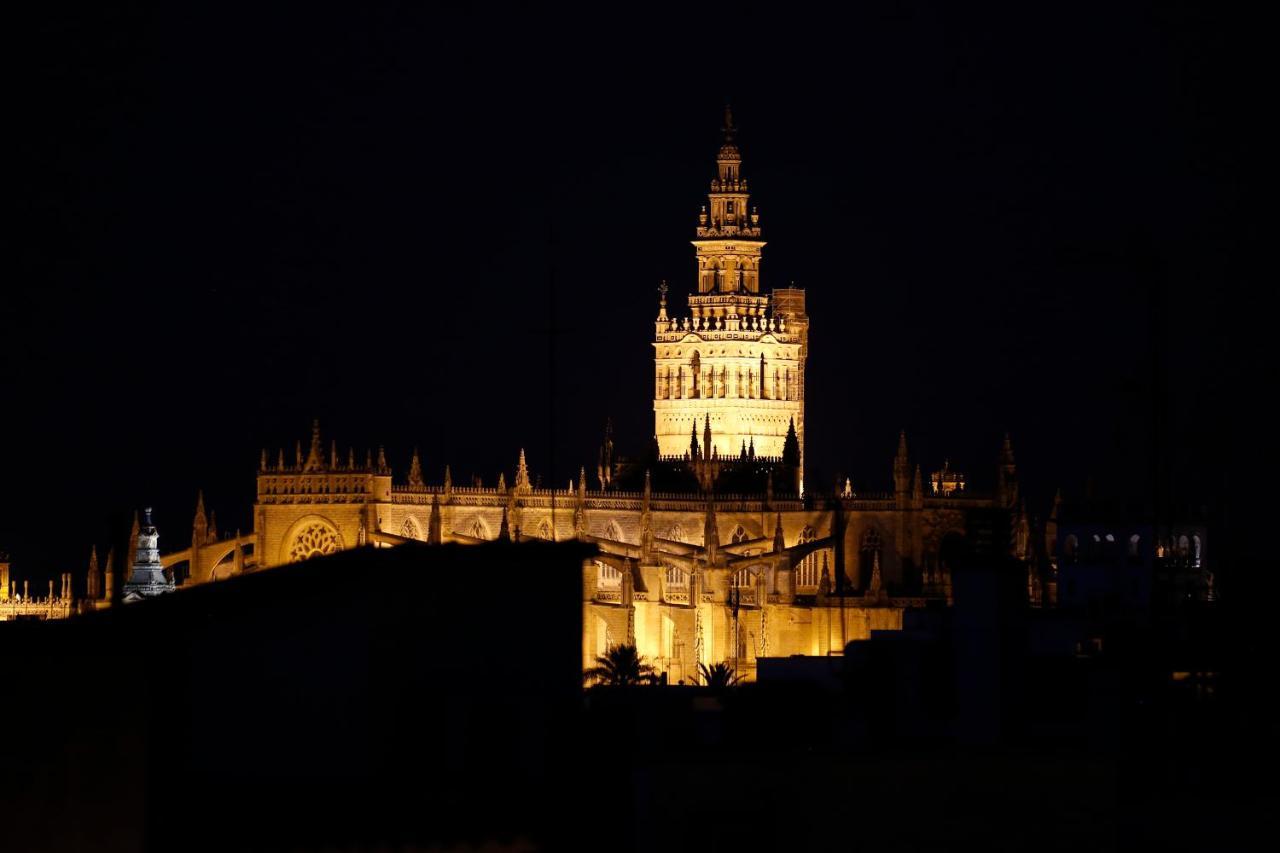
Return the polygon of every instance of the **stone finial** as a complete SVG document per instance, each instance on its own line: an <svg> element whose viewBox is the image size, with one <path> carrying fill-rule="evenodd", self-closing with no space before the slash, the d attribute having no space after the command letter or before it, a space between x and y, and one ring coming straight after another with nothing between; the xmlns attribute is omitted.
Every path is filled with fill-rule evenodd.
<svg viewBox="0 0 1280 853"><path fill-rule="evenodd" d="M443 488L446 499L447 499L451 496L452 488L452 482L450 466L446 464L444 474Z"/></svg>
<svg viewBox="0 0 1280 853"><path fill-rule="evenodd" d="M96 548L92 545L87 575L86 590L86 597L92 600L100 597L100 590L102 577L100 572Z"/></svg>
<svg viewBox="0 0 1280 853"><path fill-rule="evenodd" d="M502 512L498 541L511 542L511 534L509 524L507 508L504 506Z"/></svg>
<svg viewBox="0 0 1280 853"><path fill-rule="evenodd" d="M266 449L262 447L260 459L259 472L265 472L268 468L268 454Z"/></svg>
<svg viewBox="0 0 1280 853"><path fill-rule="evenodd" d="M410 487L420 489L425 487L425 485L418 448L415 447L412 454L407 483Z"/></svg>
<svg viewBox="0 0 1280 853"><path fill-rule="evenodd" d="M313 423L311 439L307 456L302 470L309 472L323 469L323 460L319 420L317 418Z"/></svg>
<svg viewBox="0 0 1280 853"><path fill-rule="evenodd" d="M517 493L529 493L532 489L524 450L522 447L519 454L518 465L516 474L515 489Z"/></svg>
<svg viewBox="0 0 1280 853"><path fill-rule="evenodd" d="M497 491L506 493L507 489L505 478L505 474L501 471L498 476Z"/></svg>
<svg viewBox="0 0 1280 853"><path fill-rule="evenodd" d="M380 445L378 449L377 462L377 473L383 475L389 474L390 472L385 453L384 447Z"/></svg>

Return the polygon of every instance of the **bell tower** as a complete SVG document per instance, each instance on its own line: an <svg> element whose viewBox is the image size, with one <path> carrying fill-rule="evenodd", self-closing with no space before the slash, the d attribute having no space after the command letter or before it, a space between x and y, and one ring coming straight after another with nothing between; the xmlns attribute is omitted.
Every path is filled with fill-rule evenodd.
<svg viewBox="0 0 1280 853"><path fill-rule="evenodd" d="M687 296L688 314L680 316L669 315L665 282L655 325L655 434L662 457L678 457L688 449L690 432L710 429L712 446L702 449L708 455L715 452L722 459L740 456L741 449L752 445L756 457L782 459L788 429L794 424L803 467L804 429L804 363L807 352L808 319L804 309L804 290L789 288L762 293L761 260L764 245L758 210L750 205L748 181L742 174L742 160L731 110L725 107L722 142L716 157L717 171L699 215L693 242L697 271L696 290Z"/></svg>

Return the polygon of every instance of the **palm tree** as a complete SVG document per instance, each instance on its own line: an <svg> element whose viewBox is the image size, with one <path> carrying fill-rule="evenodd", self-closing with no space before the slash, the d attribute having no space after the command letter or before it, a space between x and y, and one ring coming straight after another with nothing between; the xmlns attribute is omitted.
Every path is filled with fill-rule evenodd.
<svg viewBox="0 0 1280 853"><path fill-rule="evenodd" d="M699 673L704 685L708 687L721 689L736 686L743 680L727 662L714 663L709 667L704 663L699 663Z"/></svg>
<svg viewBox="0 0 1280 853"><path fill-rule="evenodd" d="M609 648L604 655L597 656L596 665L584 671L584 679L608 686L631 686L654 683L657 677L655 669L639 655L634 645L618 644Z"/></svg>

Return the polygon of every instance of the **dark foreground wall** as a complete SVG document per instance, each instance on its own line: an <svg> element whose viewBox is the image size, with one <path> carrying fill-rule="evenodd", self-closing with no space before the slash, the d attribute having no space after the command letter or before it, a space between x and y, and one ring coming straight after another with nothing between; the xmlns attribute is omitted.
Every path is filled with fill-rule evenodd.
<svg viewBox="0 0 1280 853"><path fill-rule="evenodd" d="M526 839L555 842L566 794L556 775L581 712L581 546L524 544L517 546L363 549L247 576L60 623L0 623L0 648L8 667L0 678L1 800L5 811L2 848L17 850L303 849Z"/></svg>

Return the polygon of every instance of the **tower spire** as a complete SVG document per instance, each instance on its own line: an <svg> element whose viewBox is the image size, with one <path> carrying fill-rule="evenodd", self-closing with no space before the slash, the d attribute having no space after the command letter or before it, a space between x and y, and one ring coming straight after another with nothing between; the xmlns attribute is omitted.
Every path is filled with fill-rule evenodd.
<svg viewBox="0 0 1280 853"><path fill-rule="evenodd" d="M408 477L408 485L413 488L424 488L425 486L418 448L415 447L412 455Z"/></svg>
<svg viewBox="0 0 1280 853"><path fill-rule="evenodd" d="M98 561L96 546L91 546L91 552L88 569L86 587L86 597L90 600L95 600L101 597L101 586L102 578Z"/></svg>
<svg viewBox="0 0 1280 853"><path fill-rule="evenodd" d="M194 548L205 544L208 540L208 533L209 525L206 513L202 490L198 490L197 503L193 520L193 531L192 544Z"/></svg>
<svg viewBox="0 0 1280 853"><path fill-rule="evenodd" d="M319 419L313 420L311 441L308 453L303 468L304 471L309 472L317 471L323 469L323 452L321 442Z"/></svg>
<svg viewBox="0 0 1280 853"><path fill-rule="evenodd" d="M519 455L515 486L516 491L523 494L531 491L532 489L526 459L525 450L521 447Z"/></svg>

